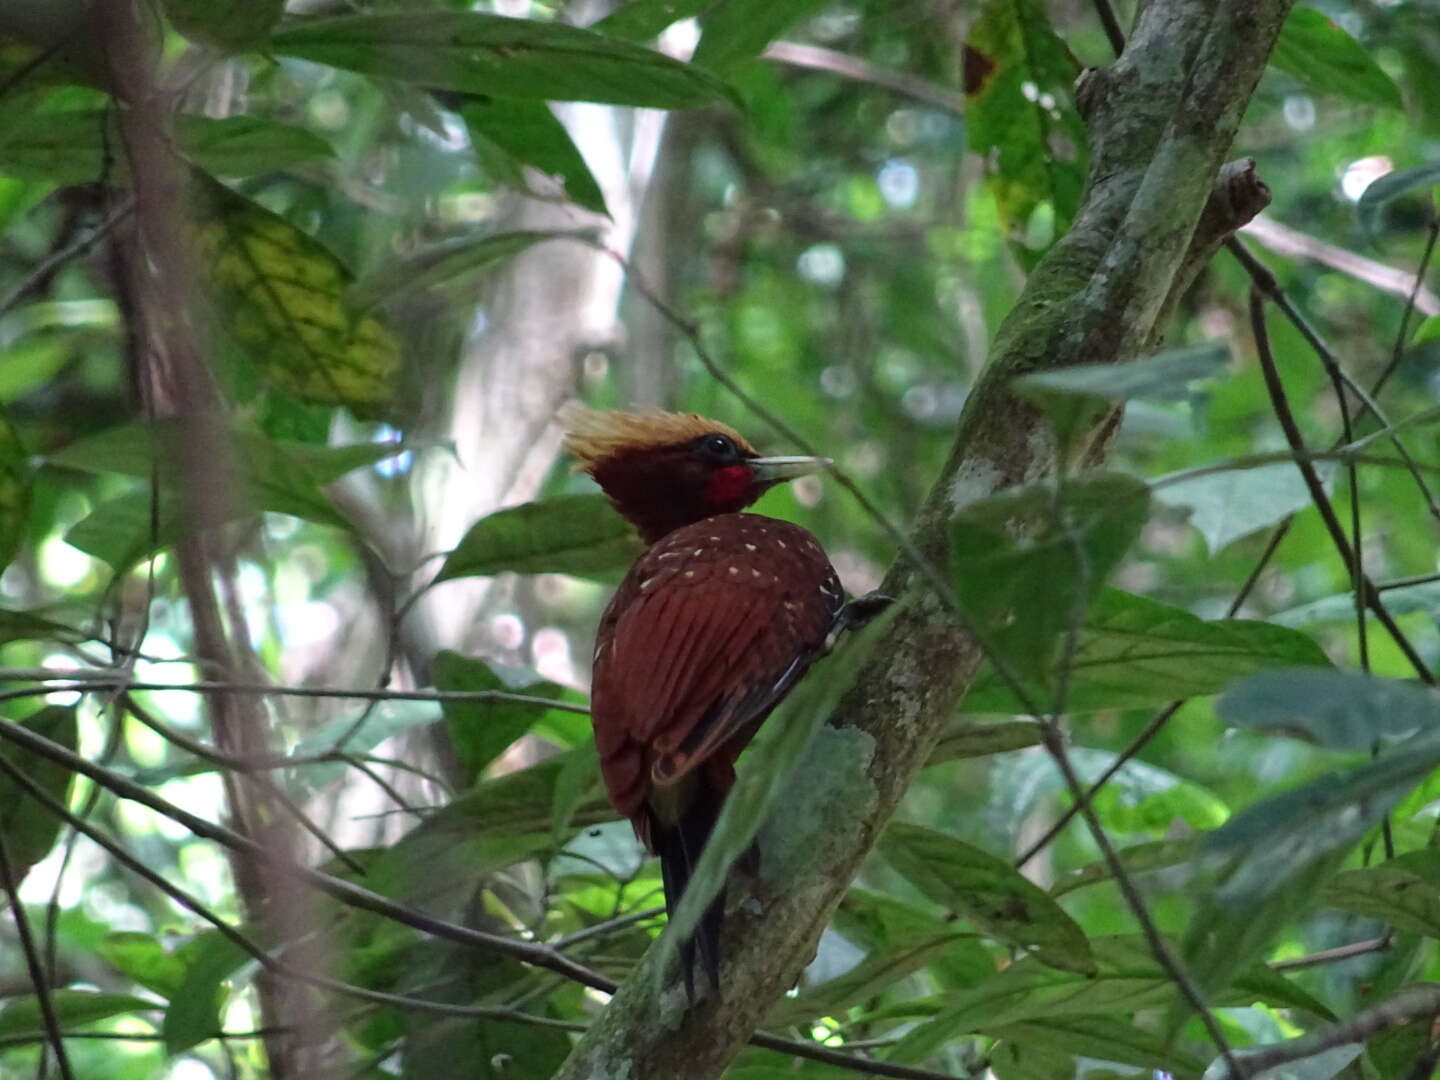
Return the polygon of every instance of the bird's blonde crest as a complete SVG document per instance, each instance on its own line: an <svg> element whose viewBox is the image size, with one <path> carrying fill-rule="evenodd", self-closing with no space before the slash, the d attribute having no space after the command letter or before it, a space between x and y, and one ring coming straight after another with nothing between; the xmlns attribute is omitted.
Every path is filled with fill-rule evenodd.
<svg viewBox="0 0 1440 1080"><path fill-rule="evenodd" d="M566 451L576 458L580 468L589 471L607 459L619 453L681 444L707 434L722 434L731 438L742 452L754 453L746 440L727 425L692 413L677 413L654 410L631 412L592 409L572 402L561 409L560 418L565 431L564 444Z"/></svg>

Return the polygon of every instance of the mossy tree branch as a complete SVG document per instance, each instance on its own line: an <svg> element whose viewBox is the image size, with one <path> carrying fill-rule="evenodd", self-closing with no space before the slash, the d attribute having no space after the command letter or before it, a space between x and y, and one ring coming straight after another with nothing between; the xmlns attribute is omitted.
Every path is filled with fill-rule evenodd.
<svg viewBox="0 0 1440 1080"><path fill-rule="evenodd" d="M1016 375L1082 363L1128 361L1152 347L1176 295L1223 236L1224 229L1197 228L1204 210L1236 181L1218 173L1292 0L1152 0L1142 11L1126 51L1111 67L1086 74L1077 91L1089 127L1091 162L1082 206L1072 227L1034 271L1014 309L999 329L990 360L961 417L951 454L918 518L913 537L920 551L942 564L947 522L958 505L1055 471L1055 444L1041 415L1008 391ZM952 612L903 563L893 568L883 589L896 596L915 586L915 600L898 616L822 732L773 825L762 838L761 904L751 900L732 908L727 924L723 988L691 1010L673 982L658 998L650 993L654 948L578 1045L557 1080L717 1078L813 955L819 935L981 663L980 650ZM1089 460L1102 456L1111 423L1096 425ZM1247 201L1263 204L1263 185Z"/></svg>

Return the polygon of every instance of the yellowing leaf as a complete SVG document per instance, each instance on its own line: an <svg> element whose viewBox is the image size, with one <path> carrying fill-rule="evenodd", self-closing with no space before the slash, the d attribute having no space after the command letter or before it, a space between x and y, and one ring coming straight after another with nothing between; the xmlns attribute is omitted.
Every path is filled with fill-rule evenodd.
<svg viewBox="0 0 1440 1080"><path fill-rule="evenodd" d="M399 343L375 317L354 314L344 303L344 293L354 277L335 255L287 221L199 173L196 233L200 268L208 277L226 327L264 374L279 387L305 401L326 405L344 405L361 418L385 416L394 396L400 365Z"/></svg>

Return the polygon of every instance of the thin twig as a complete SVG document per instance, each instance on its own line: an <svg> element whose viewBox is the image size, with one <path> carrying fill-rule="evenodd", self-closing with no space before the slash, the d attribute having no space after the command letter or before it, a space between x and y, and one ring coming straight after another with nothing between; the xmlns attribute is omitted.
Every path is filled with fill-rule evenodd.
<svg viewBox="0 0 1440 1080"><path fill-rule="evenodd" d="M83 254L107 235L133 212L135 205L133 197L124 201L94 228L44 259L20 282L15 285L0 301L0 315L4 314L28 294L31 289L66 262Z"/></svg>
<svg viewBox="0 0 1440 1080"><path fill-rule="evenodd" d="M9 905L16 930L17 941L24 957L49 1045L53 1050L62 1080L74 1080L74 1075L65 1048L58 1019L50 993L50 985L38 946L32 934L28 915L19 895L16 869L11 861L5 836L0 833L0 890ZM0 756L0 762L8 768L10 763Z"/></svg>
<svg viewBox="0 0 1440 1080"><path fill-rule="evenodd" d="M1270 348L1264 313L1264 296L1257 286L1250 291L1250 317L1261 367L1274 413L1293 452L1297 455L1296 464L1340 558L1347 568L1354 565L1354 554L1325 489L1312 464L1302 458L1305 453L1304 440L1291 410ZM1358 579L1365 603L1389 633L1423 682L1434 686L1435 677L1388 611L1373 584L1362 570Z"/></svg>
<svg viewBox="0 0 1440 1080"><path fill-rule="evenodd" d="M1409 324L1417 303L1425 275L1436 250L1437 240L1440 236L1440 213L1432 204L1426 242L1412 288L1403 311L1389 363L1376 382L1373 392L1378 395L1401 363L1409 333Z"/></svg>
<svg viewBox="0 0 1440 1080"><path fill-rule="evenodd" d="M1231 1064L1219 1080L1248 1080L1280 1065L1301 1060L1344 1045L1363 1042L1378 1032L1440 1011L1440 985L1427 984L1406 988L1381 1004L1357 1013L1348 1019L1295 1039L1244 1051L1237 1062Z"/></svg>
<svg viewBox="0 0 1440 1080"><path fill-rule="evenodd" d="M36 681L50 684L43 692L88 691L110 689L151 692L170 691L266 696L271 695L312 698L473 703L508 703L589 715L588 707L558 700L500 691L393 690L369 688L325 688L277 685L216 680L181 683L136 681L123 671L89 670L66 672L44 669L0 669L0 682ZM32 690L0 692L0 701L34 695Z"/></svg>
<svg viewBox="0 0 1440 1080"><path fill-rule="evenodd" d="M1299 970L1346 960L1358 956L1385 951L1392 945L1393 935L1388 933L1380 937L1320 951L1302 956L1273 962L1268 965L1274 971L1286 971Z"/></svg>

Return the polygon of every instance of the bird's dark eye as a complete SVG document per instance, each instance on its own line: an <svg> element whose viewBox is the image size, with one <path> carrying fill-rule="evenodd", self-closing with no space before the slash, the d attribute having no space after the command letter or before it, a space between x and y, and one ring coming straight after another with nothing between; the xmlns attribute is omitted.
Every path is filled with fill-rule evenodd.
<svg viewBox="0 0 1440 1080"><path fill-rule="evenodd" d="M696 448L699 455L709 460L725 462L731 462L737 460L738 452L733 440L723 435L716 434L701 437Z"/></svg>

